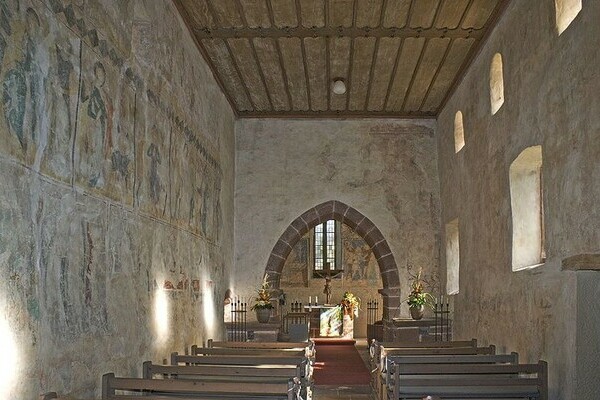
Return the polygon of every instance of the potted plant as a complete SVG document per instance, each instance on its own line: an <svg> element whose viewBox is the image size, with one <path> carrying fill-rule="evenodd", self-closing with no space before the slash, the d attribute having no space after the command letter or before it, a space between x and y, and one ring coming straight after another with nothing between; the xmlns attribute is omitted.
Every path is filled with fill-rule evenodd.
<svg viewBox="0 0 600 400"><path fill-rule="evenodd" d="M359 298L350 292L345 292L342 300L340 304L344 315L349 315L351 319L358 315L358 311L360 308L360 298Z"/></svg>
<svg viewBox="0 0 600 400"><path fill-rule="evenodd" d="M431 294L425 291L422 279L422 269L420 269L416 276L412 276L413 280L411 283L411 291L406 301L408 303L411 316L414 320L419 320L423 318L425 305L433 309L435 299Z"/></svg>
<svg viewBox="0 0 600 400"><path fill-rule="evenodd" d="M271 311L273 307L271 300L271 294L269 290L268 274L265 274L261 287L257 292L257 297L255 297L255 304L250 308L256 312L257 321L261 323L268 323L270 318Z"/></svg>

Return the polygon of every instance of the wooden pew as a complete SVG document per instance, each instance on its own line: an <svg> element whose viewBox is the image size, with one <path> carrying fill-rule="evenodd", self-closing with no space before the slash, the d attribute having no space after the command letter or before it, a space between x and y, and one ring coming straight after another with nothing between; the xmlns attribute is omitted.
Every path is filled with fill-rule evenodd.
<svg viewBox="0 0 600 400"><path fill-rule="evenodd" d="M218 398L224 400L230 399L259 400L296 400L300 387L297 381L290 379L286 382L267 383L261 382L246 382L242 384L233 382L204 382L195 380L177 379L120 378L111 373L102 376L102 400L121 400L139 398L134 394L143 394L145 400L157 400L176 399L181 400L204 399L213 399ZM117 391L122 392L117 395Z"/></svg>
<svg viewBox="0 0 600 400"><path fill-rule="evenodd" d="M280 366L284 365L291 366L299 366L304 372L303 377L310 380L312 377L312 365L306 357L300 356L263 356L241 355L236 356L232 355L224 355L216 357L211 356L191 355L180 355L176 352L171 354L171 365L189 364L192 365L210 365L233 366Z"/></svg>
<svg viewBox="0 0 600 400"><path fill-rule="evenodd" d="M286 382L291 378L296 378L301 386L301 397L304 399L312 399L312 382L304 377L304 370L299 366L236 366L228 365L224 366L218 365L162 365L154 364L150 361L143 362L143 378L148 379L152 379L157 375L165 379L188 379L204 381L223 382L260 382L267 383Z"/></svg>
<svg viewBox="0 0 600 400"><path fill-rule="evenodd" d="M191 348L191 355L237 355L260 356L265 356L269 357L274 356L306 356L307 349L259 349L237 348L225 348L203 347L199 347L194 344Z"/></svg>
<svg viewBox="0 0 600 400"><path fill-rule="evenodd" d="M393 390L388 391L388 400L421 399L427 396L435 396L445 399L466 399L470 398L483 399L533 399L548 400L547 363L541 360L538 364L412 364L395 364L393 368L394 382Z"/></svg>
<svg viewBox="0 0 600 400"><path fill-rule="evenodd" d="M494 345L483 347L451 347L431 348L433 347L397 348L389 349L381 347L379 358L372 366L372 385L374 389L381 397L384 393L383 388L385 384L386 374L386 356L399 356L403 355L407 356L411 355L415 356L436 355L470 355L483 354L491 355L496 353L496 349Z"/></svg>
<svg viewBox="0 0 600 400"><path fill-rule="evenodd" d="M378 362L382 349L411 348L441 348L464 347L477 347L477 339L474 338L470 340L460 341L449 341L443 342L444 341L433 342L408 342L404 341L400 342L379 342L376 340L372 341L369 349L371 360L375 360L375 364Z"/></svg>
<svg viewBox="0 0 600 400"><path fill-rule="evenodd" d="M298 350L307 349L307 356L311 357L315 357L315 344L311 339L307 342L238 342L216 341L208 339L206 347L213 348L253 349L294 350L292 349Z"/></svg>

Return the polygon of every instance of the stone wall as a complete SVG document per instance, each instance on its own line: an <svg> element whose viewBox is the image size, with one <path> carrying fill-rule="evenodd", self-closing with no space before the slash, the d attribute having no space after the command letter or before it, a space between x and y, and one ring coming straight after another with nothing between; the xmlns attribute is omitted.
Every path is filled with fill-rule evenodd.
<svg viewBox="0 0 600 400"><path fill-rule="evenodd" d="M586 313L577 314L577 273L561 271L561 260L574 254L598 252L600 240L600 214L597 201L600 191L598 155L600 151L599 54L598 49L600 2L584 1L582 12L559 37L555 25L554 2L517 0L513 2L438 119L438 146L442 212L442 225L459 218L460 240L460 294L456 296L455 336L459 339L477 337L499 346L501 350L518 351L522 362L544 359L549 362L551 399L586 398L576 394L578 351L576 347L577 327ZM533 145L542 145L546 263L538 268L515 272L511 268L511 205L509 185L509 166L522 150ZM502 53L504 76L504 104L494 116L490 111L489 80L490 63L495 53ZM466 146L455 155L453 136L455 112L462 110Z"/></svg>
<svg viewBox="0 0 600 400"><path fill-rule="evenodd" d="M331 281L331 304L338 304L342 299L345 291L350 291L361 299L361 309L354 323L354 332L356 337L366 337L367 311L367 302L371 300L380 300L378 289L382 287L382 282L377 261L371 249L364 239L348 226L341 224L341 266L344 272ZM325 303L326 296L323 292L326 279L314 277L312 273L314 252L311 247L310 235L306 234L293 248L285 263L281 276L280 287L286 295L288 311L291 302L299 301L306 305L310 295L314 303L316 295L320 304ZM383 304L379 301L378 319L381 319Z"/></svg>
<svg viewBox="0 0 600 400"><path fill-rule="evenodd" d="M337 120L249 119L239 121L236 126L235 251L235 274L234 291L241 296L252 297L252 287L258 287L273 247L289 224L310 208L327 201L337 200L357 210L371 220L387 240L399 269L401 289L404 297L408 292L406 265L421 266L426 270L437 269L439 252L439 217L436 142L434 135L435 123L430 121L390 120ZM401 314L408 316L408 308L402 304Z"/></svg>
<svg viewBox="0 0 600 400"><path fill-rule="evenodd" d="M142 360L162 361L172 351L183 351L186 346L222 333L222 296L228 284L233 252L233 215L234 115L170 1L7 0L0 3L0 91L0 272L0 340L9 351L0 371L0 398L35 398L39 393L51 390L79 399L98 398L101 374L108 372L140 377Z"/></svg>

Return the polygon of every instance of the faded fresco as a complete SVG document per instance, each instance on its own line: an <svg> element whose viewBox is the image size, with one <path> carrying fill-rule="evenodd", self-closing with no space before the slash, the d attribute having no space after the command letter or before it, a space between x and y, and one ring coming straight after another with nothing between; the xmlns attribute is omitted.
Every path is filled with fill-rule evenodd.
<svg viewBox="0 0 600 400"><path fill-rule="evenodd" d="M79 86L79 54L80 40L70 31L49 17L50 13L36 1L26 1L10 2L1 4L3 19L0 29L0 86L2 102L0 124L0 148L21 162L65 182L70 182L71 174L71 150L76 124L75 119Z"/></svg>
<svg viewBox="0 0 600 400"><path fill-rule="evenodd" d="M67 398L89 399L100 397L99 378L107 371L138 377L143 360L160 362L172 352L221 334L222 308L217 300L228 286L232 252L232 181L232 165L221 165L220 152L233 152L234 116L169 1L4 0L0 2L0 276L0 338L16 351L7 357L14 375L0 382L0 398L37 398L40 393L54 391ZM199 108L198 98L210 103L210 115ZM227 211L222 210L223 195L228 203ZM166 310L164 315L157 311L158 304ZM220 149L222 140L229 147Z"/></svg>

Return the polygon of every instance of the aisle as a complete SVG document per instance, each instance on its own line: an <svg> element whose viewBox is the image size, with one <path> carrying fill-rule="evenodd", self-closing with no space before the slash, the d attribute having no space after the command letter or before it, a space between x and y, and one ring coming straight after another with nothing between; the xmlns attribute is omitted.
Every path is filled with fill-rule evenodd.
<svg viewBox="0 0 600 400"><path fill-rule="evenodd" d="M369 385L370 381L370 374L358 352L354 345L354 341L334 341L320 340L316 339L316 359L313 377L316 385L329 385L346 386Z"/></svg>

